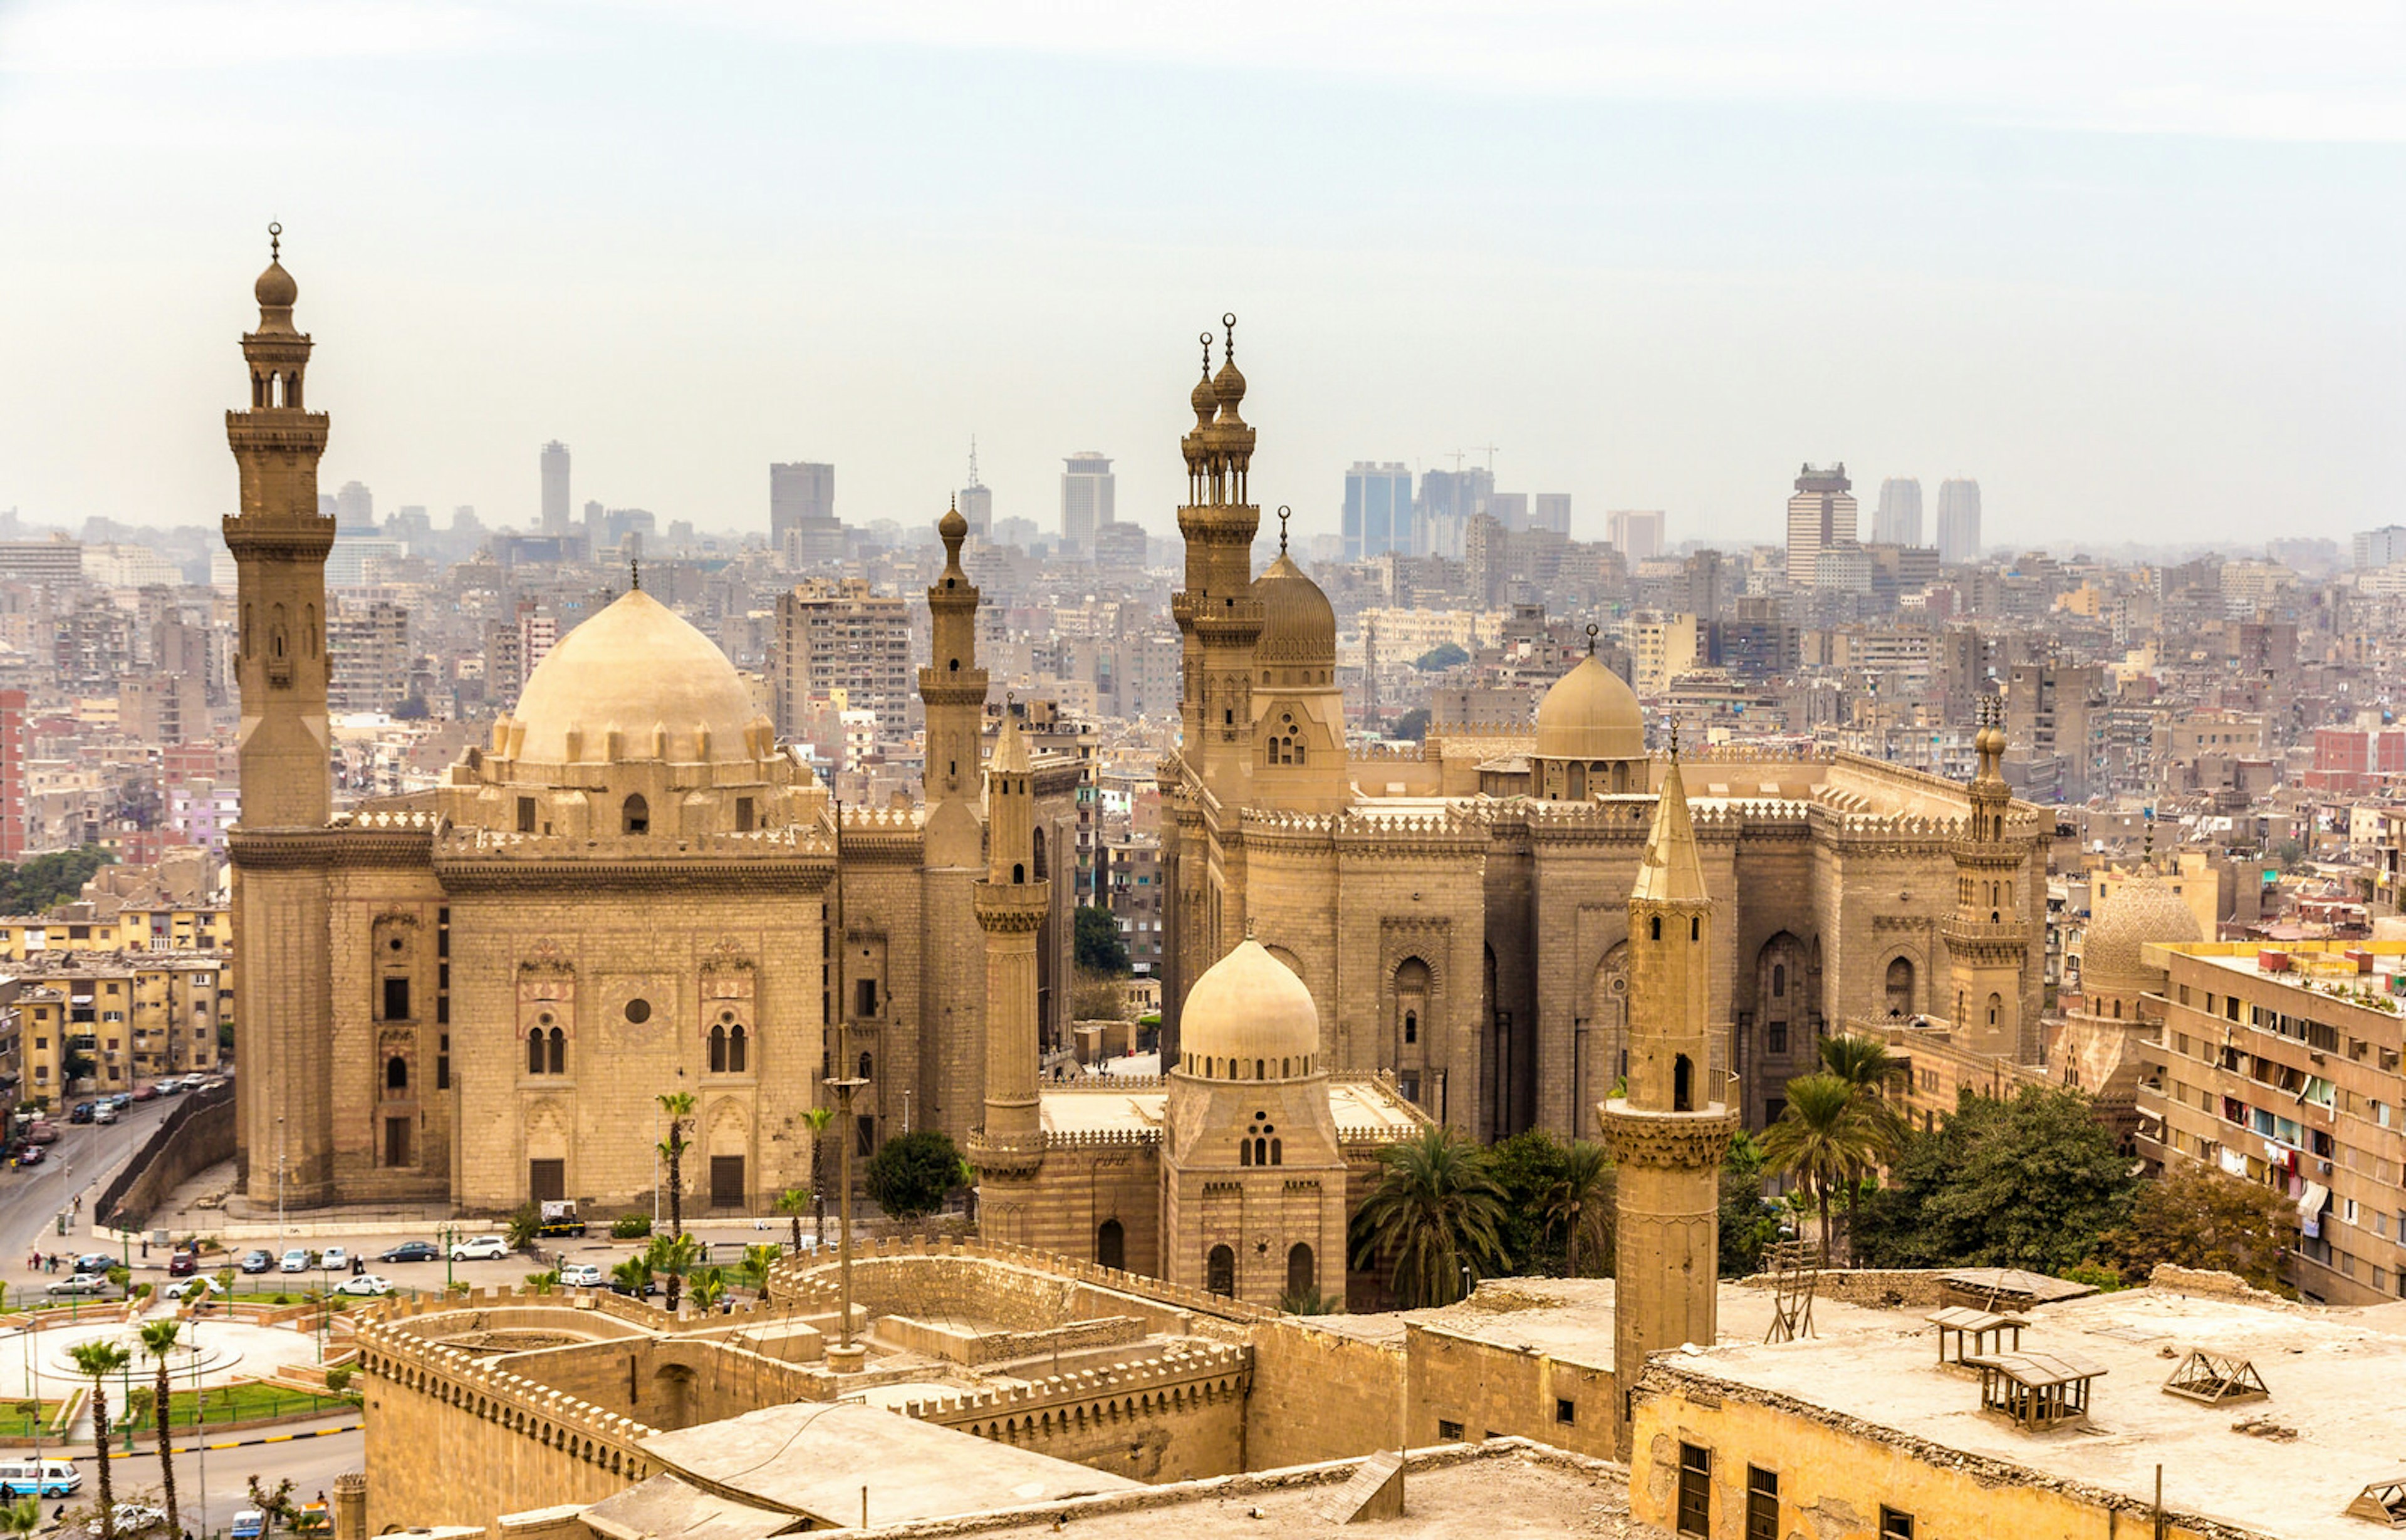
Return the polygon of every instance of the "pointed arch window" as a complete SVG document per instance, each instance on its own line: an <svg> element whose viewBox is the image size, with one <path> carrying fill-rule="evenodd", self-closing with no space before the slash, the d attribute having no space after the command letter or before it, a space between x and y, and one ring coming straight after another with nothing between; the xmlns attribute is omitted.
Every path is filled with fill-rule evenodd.
<svg viewBox="0 0 2406 1540"><path fill-rule="evenodd" d="M1675 1056L1673 1091L1674 1111L1684 1112L1693 1110L1693 1067L1691 1059L1685 1053Z"/></svg>
<svg viewBox="0 0 2406 1540"><path fill-rule="evenodd" d="M639 793L627 796L622 806L622 833L630 836L646 835L649 828L648 804L644 796Z"/></svg>

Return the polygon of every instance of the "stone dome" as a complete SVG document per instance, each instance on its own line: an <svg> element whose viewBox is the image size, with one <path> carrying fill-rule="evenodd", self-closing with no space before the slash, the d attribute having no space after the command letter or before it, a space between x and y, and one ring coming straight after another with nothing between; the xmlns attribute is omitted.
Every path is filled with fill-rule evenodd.
<svg viewBox="0 0 2406 1540"><path fill-rule="evenodd" d="M1270 664L1313 664L1334 669L1337 629L1333 607L1322 589L1283 552L1253 584L1253 594L1264 606L1264 625L1256 644L1257 658Z"/></svg>
<svg viewBox="0 0 2406 1540"><path fill-rule="evenodd" d="M749 688L723 653L708 638L648 594L632 589L560 639L529 677L512 716L523 730L513 757L536 764L666 759L677 762L747 762L757 758L746 734L760 718ZM669 741L665 756L655 750L655 730L665 729ZM614 729L621 735L617 755L608 754L606 735ZM579 736L575 753L570 753L570 734Z"/></svg>
<svg viewBox="0 0 2406 1540"><path fill-rule="evenodd" d="M1191 1072L1213 1079L1275 1079L1309 1073L1306 1062L1320 1053L1319 1018L1312 995L1297 975L1250 937L1198 978L1189 992L1180 1017L1180 1053L1196 1067Z"/></svg>
<svg viewBox="0 0 2406 1540"><path fill-rule="evenodd" d="M271 262L255 282L255 298L262 309L290 308L297 302L297 283L276 260Z"/></svg>
<svg viewBox="0 0 2406 1540"><path fill-rule="evenodd" d="M1212 394L1218 406L1222 409L1224 420L1239 420L1239 412L1247 389L1247 382L1233 361L1233 348L1231 345L1230 354L1211 382Z"/></svg>
<svg viewBox="0 0 2406 1540"><path fill-rule="evenodd" d="M1536 712L1536 752L1538 758L1594 761L1636 759L1646 757L1644 721L1637 699L1629 685L1592 654L1550 687Z"/></svg>
<svg viewBox="0 0 2406 1540"><path fill-rule="evenodd" d="M2159 981L2161 971L2147 968L2141 951L2146 944L2193 942L2203 940L2195 916L2185 900L2159 878L2152 865L2102 903L2087 928L2082 960L2084 983L2109 986L2131 986Z"/></svg>
<svg viewBox="0 0 2406 1540"><path fill-rule="evenodd" d="M965 516L958 512L956 502L939 521L938 529L940 539L948 544L955 543L965 538L969 528Z"/></svg>
<svg viewBox="0 0 2406 1540"><path fill-rule="evenodd" d="M1216 412L1218 397L1208 373L1194 388L1190 396L1190 403L1196 416L1198 426L1208 426Z"/></svg>

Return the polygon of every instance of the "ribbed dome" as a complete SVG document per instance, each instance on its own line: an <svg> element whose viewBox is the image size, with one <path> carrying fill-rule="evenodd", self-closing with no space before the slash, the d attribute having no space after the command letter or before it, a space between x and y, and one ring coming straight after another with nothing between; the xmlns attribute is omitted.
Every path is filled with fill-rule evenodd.
<svg viewBox="0 0 2406 1540"><path fill-rule="evenodd" d="M669 759L677 762L740 762L755 758L746 742L747 729L759 718L749 689L717 645L672 612L639 588L629 592L559 640L528 679L513 716L525 729L515 757L538 764L602 760L606 754L606 733L615 728L621 734L618 760L653 760L655 729L666 728ZM580 734L577 755L569 754L568 736L573 729Z"/></svg>
<svg viewBox="0 0 2406 1540"><path fill-rule="evenodd" d="M2194 942L2204 939L2189 905L2149 867L2100 905L2087 928L2082 961L2084 981L2092 984L2134 987L2159 981L2160 970L2149 968L2143 960L2142 948L2147 944Z"/></svg>
<svg viewBox="0 0 2406 1540"><path fill-rule="evenodd" d="M273 261L255 282L255 299L262 309L276 308L290 308L297 302L297 283L277 261Z"/></svg>
<svg viewBox="0 0 2406 1540"><path fill-rule="evenodd" d="M1216 412L1218 399L1210 378L1206 374L1194 388L1190 396L1190 405L1196 415L1198 426L1208 426Z"/></svg>
<svg viewBox="0 0 2406 1540"><path fill-rule="evenodd" d="M1332 605L1322 589L1283 552L1253 584L1253 595L1264 604L1264 625L1255 647L1257 659L1270 664L1313 664L1333 668L1336 651L1336 621Z"/></svg>
<svg viewBox="0 0 2406 1540"><path fill-rule="evenodd" d="M1189 992L1180 1017L1180 1052L1199 1061L1196 1072L1217 1078L1276 1078L1306 1072L1302 1060L1320 1053L1319 1021L1313 997L1302 980L1257 942L1248 938L1200 977ZM1223 1061L1216 1070L1202 1067L1203 1060ZM1256 1061L1264 1067L1262 1077L1253 1074ZM1226 1066L1233 1062L1239 1067L1232 1076Z"/></svg>
<svg viewBox="0 0 2406 1540"><path fill-rule="evenodd" d="M1550 687L1537 712L1536 755L1541 758L1591 761L1636 759L1646 756L1644 722L1637 698L1628 685L1592 654Z"/></svg>
<svg viewBox="0 0 2406 1540"><path fill-rule="evenodd" d="M1247 387L1245 377L1234 363L1232 353L1211 382L1213 396L1230 420L1238 419Z"/></svg>

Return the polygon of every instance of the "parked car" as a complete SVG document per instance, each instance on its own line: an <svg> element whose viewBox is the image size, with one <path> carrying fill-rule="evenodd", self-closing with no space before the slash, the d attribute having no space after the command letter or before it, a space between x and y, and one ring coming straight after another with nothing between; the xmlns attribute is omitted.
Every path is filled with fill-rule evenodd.
<svg viewBox="0 0 2406 1540"><path fill-rule="evenodd" d="M608 1289L613 1293L630 1297L650 1297L661 1293L661 1288L656 1280L647 1277L640 1285L630 1285L617 1281L614 1277L607 1284Z"/></svg>
<svg viewBox="0 0 2406 1540"><path fill-rule="evenodd" d="M178 1279L166 1285L163 1292L164 1297L171 1300L181 1300L198 1293L204 1299L223 1296L227 1290L213 1278L203 1278L195 1276Z"/></svg>
<svg viewBox="0 0 2406 1540"><path fill-rule="evenodd" d="M72 1271L78 1273L94 1273L105 1274L112 1267L119 1265L120 1258L112 1253L85 1253L75 1258Z"/></svg>
<svg viewBox="0 0 2406 1540"><path fill-rule="evenodd" d="M202 1081L198 1089L204 1092L212 1092L222 1089L227 1082L223 1077L211 1077Z"/></svg>
<svg viewBox="0 0 2406 1540"><path fill-rule="evenodd" d="M95 1124L109 1125L117 1123L120 1117L120 1110L113 1101L97 1104L91 1121Z"/></svg>
<svg viewBox="0 0 2406 1540"><path fill-rule="evenodd" d="M328 1270L342 1270L350 1267L351 1259L346 1248L337 1246L327 1249L322 1254L321 1265Z"/></svg>
<svg viewBox="0 0 2406 1540"><path fill-rule="evenodd" d="M18 1151L16 1157L20 1166L42 1164L46 1160L45 1149L39 1145L27 1145Z"/></svg>
<svg viewBox="0 0 2406 1540"><path fill-rule="evenodd" d="M457 1244L452 1249L451 1256L453 1261L482 1260L501 1260L509 1257L512 1250L503 1236L493 1235L475 1237Z"/></svg>
<svg viewBox="0 0 2406 1540"><path fill-rule="evenodd" d="M604 1281L604 1275L602 1268L593 1264L573 1264L562 1265L559 1270L561 1286L573 1288L594 1288L602 1286Z"/></svg>
<svg viewBox="0 0 2406 1540"><path fill-rule="evenodd" d="M95 1105L91 1099L75 1104L69 1114L69 1123L78 1124L88 1124L93 1123Z"/></svg>
<svg viewBox="0 0 2406 1540"><path fill-rule="evenodd" d="M198 1261L197 1254L190 1250L177 1250L170 1259L167 1270L170 1276L176 1278L191 1277L197 1272Z"/></svg>
<svg viewBox="0 0 2406 1540"><path fill-rule="evenodd" d="M46 1292L53 1297L106 1295L110 1293L111 1285L104 1275L80 1273L60 1282L50 1285Z"/></svg>
<svg viewBox="0 0 2406 1540"><path fill-rule="evenodd" d="M35 1495L46 1497L63 1497L74 1493L81 1485L81 1474L70 1461L15 1457L0 1461L0 1492L10 1498Z"/></svg>
<svg viewBox="0 0 2406 1540"><path fill-rule="evenodd" d="M295 1534L322 1534L331 1529L331 1520L327 1503L318 1501L302 1503L295 1511L292 1527Z"/></svg>
<svg viewBox="0 0 2406 1540"><path fill-rule="evenodd" d="M132 1502L120 1502L113 1508L113 1526L115 1533L121 1534L135 1533L166 1526L168 1517L163 1509Z"/></svg>
<svg viewBox="0 0 2406 1540"><path fill-rule="evenodd" d="M132 1095L132 1101L144 1102L158 1099L161 1094L156 1084L139 1086Z"/></svg>
<svg viewBox="0 0 2406 1540"><path fill-rule="evenodd" d="M361 1274L346 1279L332 1291L339 1294L372 1297L384 1295L392 1292L394 1285L389 1280L375 1274Z"/></svg>
<svg viewBox="0 0 2406 1540"><path fill-rule="evenodd" d="M61 1136L61 1130L54 1124L37 1118L28 1127L23 1137L28 1143L45 1145L55 1142Z"/></svg>
<svg viewBox="0 0 2406 1540"><path fill-rule="evenodd" d="M297 1274L308 1271L310 1264L310 1252L305 1249L295 1248L285 1250L278 1264L278 1271L287 1274Z"/></svg>
<svg viewBox="0 0 2406 1540"><path fill-rule="evenodd" d="M433 1243L422 1240L413 1240L401 1243L385 1250L376 1259L386 1264L427 1262L442 1259L442 1251Z"/></svg>
<svg viewBox="0 0 2406 1540"><path fill-rule="evenodd" d="M264 1274L276 1265L275 1258L269 1251L260 1249L254 1249L243 1254L237 1264L239 1271L246 1275Z"/></svg>

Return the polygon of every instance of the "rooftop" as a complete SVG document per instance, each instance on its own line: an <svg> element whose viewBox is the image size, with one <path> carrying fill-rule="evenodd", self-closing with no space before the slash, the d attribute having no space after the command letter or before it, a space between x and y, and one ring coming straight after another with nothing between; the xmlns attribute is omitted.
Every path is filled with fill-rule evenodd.
<svg viewBox="0 0 2406 1540"><path fill-rule="evenodd" d="M2034 1434L1981 1413L1979 1384L1965 1371L1937 1365L1933 1329L1914 1311L1879 1312L1871 1325L1822 1319L1819 1337L1773 1346L1732 1344L1656 1363L1674 1376L1754 1388L1888 1433L2025 1469L2042 1479L2079 1483L2136 1501L2152 1501L2155 1467L2161 1462L2166 1506L2264 1534L2301 1540L2361 1540L2370 1528L2342 1511L2367 1484L2397 1474L2406 1421L2396 1389L2406 1373L2406 1340L2393 1307L2362 1311L2310 1309L2267 1299L2193 1295L2150 1287L2046 1305L2023 1335L2023 1357L2066 1360L2097 1371L2086 1427ZM2162 1388L2193 1349L2253 1362L2271 1392L2238 1417L2164 1392Z"/></svg>
<svg viewBox="0 0 2406 1540"><path fill-rule="evenodd" d="M1110 1076L1093 1078L1104 1083L1049 1084L1042 1088L1040 1115L1047 1135L1071 1137L1101 1134L1158 1135L1164 1125L1167 1086L1151 1077ZM1332 1114L1341 1138L1387 1137L1399 1139L1414 1133L1422 1121L1393 1087L1374 1079L1330 1079L1327 1089ZM1135 1081L1133 1085L1111 1085L1111 1079Z"/></svg>

